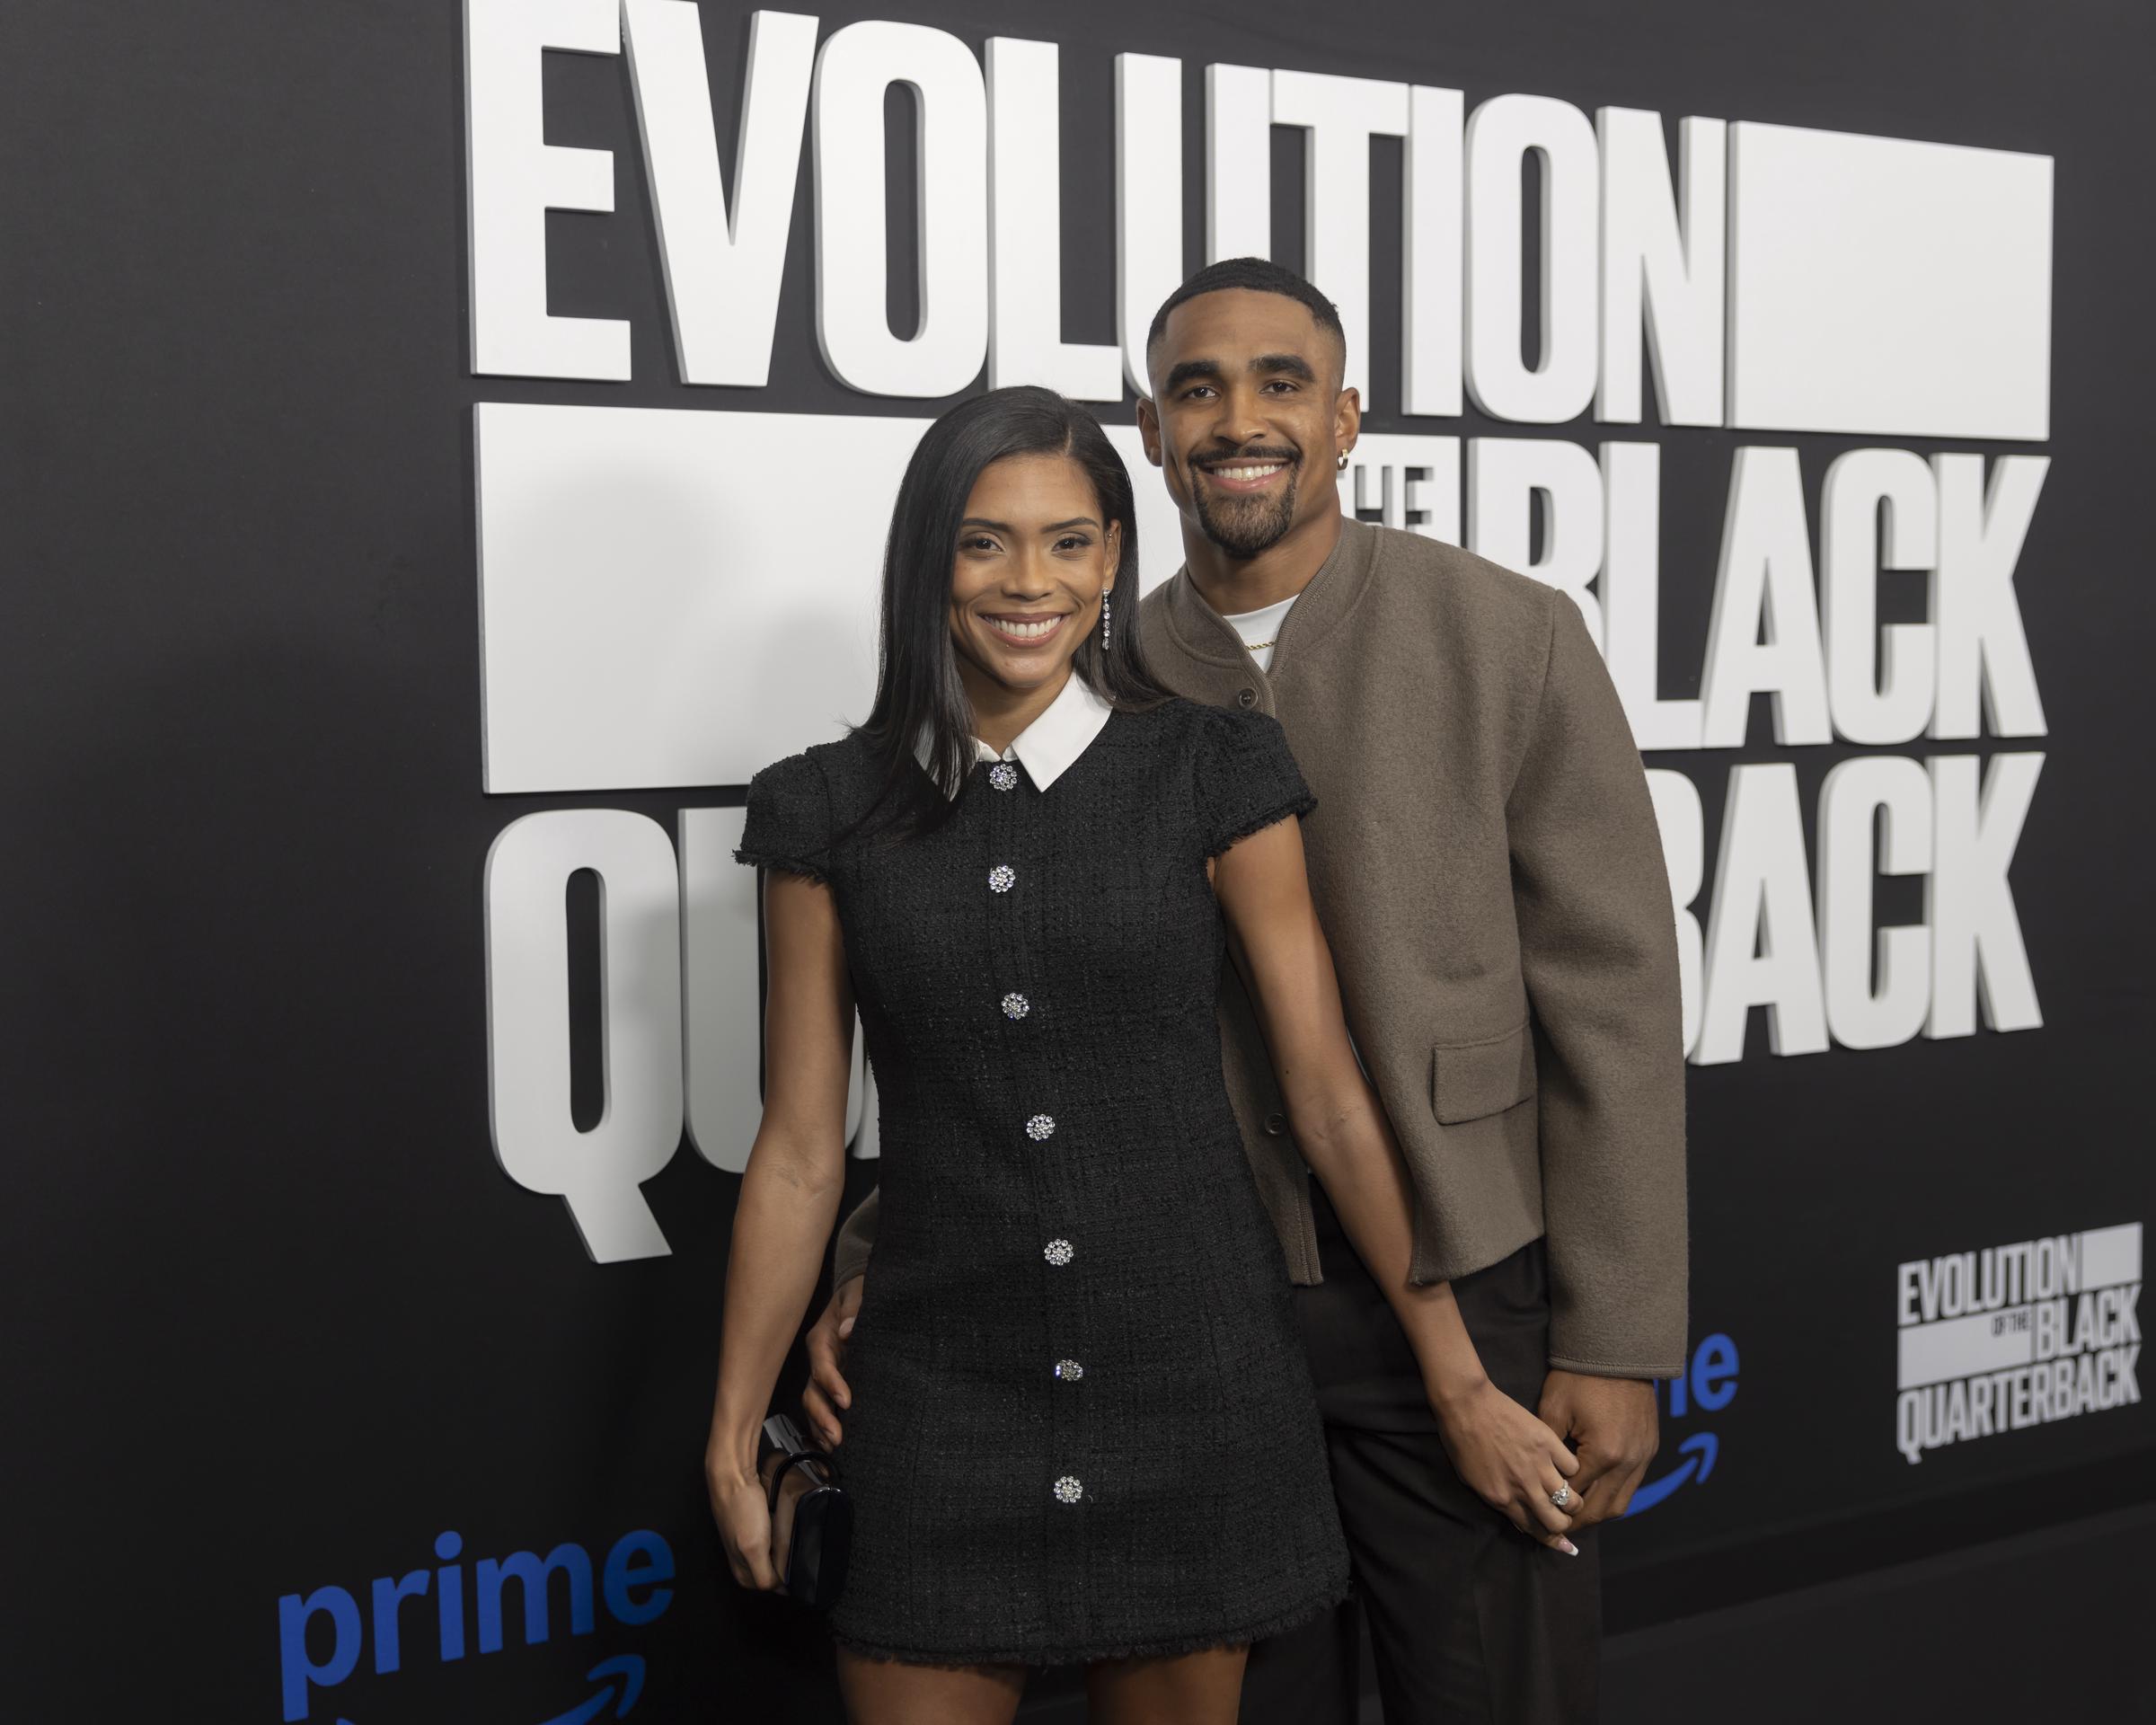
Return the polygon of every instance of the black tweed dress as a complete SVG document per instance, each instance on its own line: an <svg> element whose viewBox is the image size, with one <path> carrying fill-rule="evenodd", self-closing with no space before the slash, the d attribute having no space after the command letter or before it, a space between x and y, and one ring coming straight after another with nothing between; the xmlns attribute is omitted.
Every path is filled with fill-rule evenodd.
<svg viewBox="0 0 2156 1725"><path fill-rule="evenodd" d="M752 783L739 860L826 880L833 889L880 1100L880 1216L846 1369L853 1396L840 1460L856 1506L855 1546L834 1632L857 1651L919 1662L1050 1664L1182 1652L1276 1633L1342 1597L1348 1574L1306 1361L1294 1328L1285 1261L1255 1190L1224 1085L1215 1001L1225 933L1204 862L1249 833L1313 806L1275 720L1177 700L1145 712L1118 712L1045 792L1012 764L975 765L948 825L924 837L832 844L874 794L875 767L858 739L818 747L764 769Z"/></svg>

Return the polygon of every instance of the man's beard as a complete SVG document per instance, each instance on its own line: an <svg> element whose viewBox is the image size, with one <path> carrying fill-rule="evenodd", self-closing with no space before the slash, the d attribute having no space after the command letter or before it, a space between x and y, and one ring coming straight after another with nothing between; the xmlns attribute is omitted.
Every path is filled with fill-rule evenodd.
<svg viewBox="0 0 2156 1725"><path fill-rule="evenodd" d="M1206 537L1233 557L1249 559L1264 553L1285 537L1294 524L1299 467L1291 466L1287 481L1278 498L1221 496L1201 479L1193 482L1191 491L1198 524Z"/></svg>

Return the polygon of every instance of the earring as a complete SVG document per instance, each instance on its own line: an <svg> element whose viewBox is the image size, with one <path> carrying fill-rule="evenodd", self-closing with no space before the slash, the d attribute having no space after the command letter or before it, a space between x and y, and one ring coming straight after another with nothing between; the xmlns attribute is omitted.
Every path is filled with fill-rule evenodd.
<svg viewBox="0 0 2156 1725"><path fill-rule="evenodd" d="M1110 639L1110 601L1108 594L1104 592L1102 598L1101 633L1101 645L1104 652L1109 649Z"/></svg>
<svg viewBox="0 0 2156 1725"><path fill-rule="evenodd" d="M1339 456L1337 465L1339 471L1344 472L1348 468L1350 456L1348 451L1343 449Z"/></svg>

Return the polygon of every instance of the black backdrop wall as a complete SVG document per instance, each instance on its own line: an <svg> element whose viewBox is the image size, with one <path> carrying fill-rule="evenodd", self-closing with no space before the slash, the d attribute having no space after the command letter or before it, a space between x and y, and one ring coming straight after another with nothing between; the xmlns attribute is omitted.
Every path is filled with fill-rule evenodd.
<svg viewBox="0 0 2156 1725"><path fill-rule="evenodd" d="M923 417L936 402L859 395L835 378L815 341L812 176L798 183L767 388L681 385L628 66L609 55L547 57L546 138L614 152L615 210L547 218L550 310L629 323L629 383L473 376L463 17L450 0L99 9L16 0L0 22L1 544L7 813L0 854L5 1079L10 1689L25 1717L503 1721L833 1716L811 1629L726 1587L698 1477L736 1179L684 1146L642 1190L671 1251L595 1262L560 1203L514 1184L490 1146L485 862L499 833L535 810L627 809L676 831L679 809L738 806L739 783L515 795L484 790L472 406L478 402ZM2139 83L2156 44L2146 13L2098 4L1538 6L1197 9L893 2L821 13L820 34L864 16L1061 43L1064 334L1114 341L1114 54L1182 59L1188 263L1203 261L1204 67L1214 63L1407 79L1484 99L1507 93L1717 118L2026 152L2053 158L2049 436L2015 440L1693 427L1624 426L1409 419L1399 411L1401 145L1373 149L1369 339L1378 431L1660 444L1662 694L1697 694L1735 450L1794 447L1814 518L1828 464L1860 446L2051 459L2016 570L2044 733L1908 743L1907 756L2043 755L2010 877L2042 1026L1778 1057L1755 1011L1739 1058L1694 1067L1691 1095L1694 1373L1666 1407L1658 1499L1608 1537L1612 1620L1634 1623L2085 1506L2151 1474L2152 1422L2135 1390L2140 1232L2156 1205L2139 1085L2152 1026L2146 675L2152 605L2139 560L2149 435L2151 228ZM1699 787L1710 909L1730 765L1790 763L1810 854L1827 773L1877 748L1780 745L1760 700L1741 748L1649 757ZM704 0L710 89L730 186L747 13ZM1275 254L1303 263L1301 137L1272 132ZM2067 1383L1999 1380L1979 1430L1970 1385L2047 1349L2049 1293L2065 1298ZM1960 1254L2064 1236L2039 1256L1974 1259L1971 1326L1914 1353L1904 1331L1959 1312ZM591 997L592 910L570 895L574 998ZM1914 879L1878 883L1882 924L1927 920ZM1926 617L1922 577L1889 576L1885 620ZM551 1584L527 1591L517 1552L554 1557Z"/></svg>

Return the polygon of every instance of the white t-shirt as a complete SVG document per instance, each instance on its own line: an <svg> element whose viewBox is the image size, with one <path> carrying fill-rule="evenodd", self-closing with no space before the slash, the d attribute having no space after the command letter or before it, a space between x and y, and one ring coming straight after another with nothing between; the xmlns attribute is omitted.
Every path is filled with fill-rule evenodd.
<svg viewBox="0 0 2156 1725"><path fill-rule="evenodd" d="M1287 598L1256 611L1225 615L1224 620L1235 629L1261 671L1269 671L1275 642L1286 615L1299 596L1292 595Z"/></svg>

